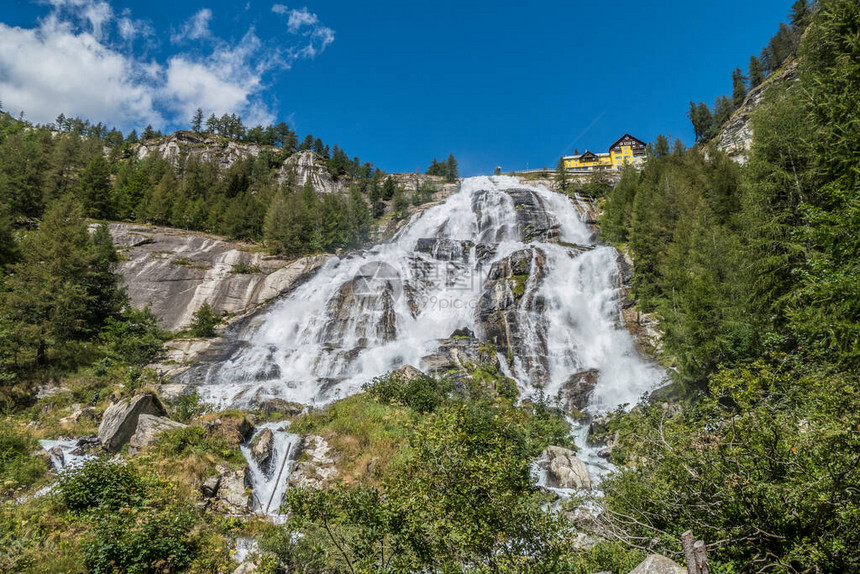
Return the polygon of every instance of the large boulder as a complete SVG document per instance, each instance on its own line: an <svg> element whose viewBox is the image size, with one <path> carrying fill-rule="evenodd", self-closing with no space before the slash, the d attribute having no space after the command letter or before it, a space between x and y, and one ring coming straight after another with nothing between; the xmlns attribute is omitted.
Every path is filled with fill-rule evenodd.
<svg viewBox="0 0 860 574"><path fill-rule="evenodd" d="M138 422L135 433L129 440L129 453L133 455L138 453L145 447L149 446L157 442L160 435L165 431L180 428L185 428L186 425L165 417L156 416L148 414L141 414L138 419Z"/></svg>
<svg viewBox="0 0 860 574"><path fill-rule="evenodd" d="M319 488L325 486L337 473L334 459L331 455L329 446L325 438L315 435L309 435L303 438L302 444L301 459L294 467L287 480L290 487L314 487Z"/></svg>
<svg viewBox="0 0 860 574"><path fill-rule="evenodd" d="M231 469L225 464L221 463L215 466L219 477L214 495L216 503L221 509L229 513L242 514L249 512L251 499L249 488L250 483L247 466L241 469Z"/></svg>
<svg viewBox="0 0 860 574"><path fill-rule="evenodd" d="M249 439L253 431L253 425L245 416L237 412L224 412L205 415L196 420L193 424L203 426L209 437L223 440L230 448L237 448Z"/></svg>
<svg viewBox="0 0 860 574"><path fill-rule="evenodd" d="M165 408L157 397L150 393L145 393L129 399L123 399L111 405L105 412L98 431L98 438L105 449L114 453L119 451L129 440L136 431L140 415L145 414L160 417L165 417L167 413Z"/></svg>
<svg viewBox="0 0 860 574"><path fill-rule="evenodd" d="M651 554L646 557L644 561L631 571L630 574L687 574L687 569L682 567L672 560L664 556L657 554Z"/></svg>
<svg viewBox="0 0 860 574"><path fill-rule="evenodd" d="M274 435L270 428L265 428L254 437L249 445L249 448L251 457L266 475L270 474L272 458L274 446Z"/></svg>
<svg viewBox="0 0 860 574"><path fill-rule="evenodd" d="M544 449L539 465L547 471L547 486L553 488L590 490L593 485L585 463L576 457L574 451L556 446L551 446Z"/></svg>

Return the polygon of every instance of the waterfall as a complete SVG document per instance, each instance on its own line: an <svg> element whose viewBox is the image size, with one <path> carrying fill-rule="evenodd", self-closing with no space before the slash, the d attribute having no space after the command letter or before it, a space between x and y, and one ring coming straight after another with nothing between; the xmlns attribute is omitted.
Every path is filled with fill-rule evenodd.
<svg viewBox="0 0 860 574"><path fill-rule="evenodd" d="M255 431L251 438L244 444L240 448L248 463L249 477L253 492L252 511L274 518L280 517L280 509L287 486L287 480L294 467L301 445L301 437L286 430L283 422L268 422L256 426ZM270 454L264 467L252 454L250 446L253 441L264 429L268 429L272 432L273 440Z"/></svg>
<svg viewBox="0 0 860 574"><path fill-rule="evenodd" d="M432 372L431 357L438 356L441 342L458 330L469 329L479 344L491 343L496 347L500 370L517 381L523 399L541 392L549 398L561 397L582 380L591 380L594 387L581 390L589 397L582 409L587 415L600 415L625 404L632 405L662 382L663 370L640 357L621 317L621 280L614 248L594 245L594 233L585 222L578 200L502 176L469 178L445 202L415 215L389 242L330 261L303 285L243 326L234 355L218 365L203 365L196 371L202 400L224 407L252 408L269 397L320 406L354 393L374 377L407 364ZM585 444L587 429L577 428L576 440L588 463L601 464Z"/></svg>

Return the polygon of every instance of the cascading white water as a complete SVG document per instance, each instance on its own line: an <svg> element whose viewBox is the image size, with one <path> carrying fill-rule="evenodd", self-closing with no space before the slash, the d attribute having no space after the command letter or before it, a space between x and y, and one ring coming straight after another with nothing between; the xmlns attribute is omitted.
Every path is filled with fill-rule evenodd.
<svg viewBox="0 0 860 574"><path fill-rule="evenodd" d="M374 377L407 364L422 368L424 358L438 351L440 340L465 327L486 341L487 324L479 317L480 306L492 300L491 269L509 264L525 250L531 262L516 306L504 317L505 325L516 324L515 342L498 352L502 370L516 380L524 398L540 391L553 399L573 373L595 369L599 376L585 411L595 416L625 404L635 404L644 393L660 385L664 372L641 358L620 317L618 253L610 247L590 245L594 237L572 199L540 187L525 186L516 179L500 176L468 178L446 202L419 213L389 242L350 256L332 259L314 277L252 321L241 333L241 347L229 360L210 368L199 391L205 401L222 406L248 407L270 396L317 406L354 393ZM585 430L576 430L582 458L596 465L602 463L585 444Z"/></svg>
<svg viewBox="0 0 860 574"><path fill-rule="evenodd" d="M253 489L252 511L274 518L280 517L280 509L287 486L287 479L292 471L300 449L301 437L286 430L284 422L268 422L256 426L254 434L247 443L242 445L240 449L248 462L251 482ZM269 429L273 436L272 450L266 468L262 467L251 453L250 444L264 429Z"/></svg>

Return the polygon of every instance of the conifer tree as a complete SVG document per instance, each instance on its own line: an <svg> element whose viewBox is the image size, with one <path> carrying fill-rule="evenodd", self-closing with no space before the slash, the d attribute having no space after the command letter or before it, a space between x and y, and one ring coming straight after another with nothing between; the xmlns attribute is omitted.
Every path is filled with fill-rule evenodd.
<svg viewBox="0 0 860 574"><path fill-rule="evenodd" d="M191 130L199 134L201 132L203 124L203 112L201 108L197 108L197 109L192 119L191 126Z"/></svg>
<svg viewBox="0 0 860 574"><path fill-rule="evenodd" d="M560 158L557 164L556 170L555 181L558 190L565 192L569 185L569 178L566 166L563 158Z"/></svg>
<svg viewBox="0 0 860 574"><path fill-rule="evenodd" d="M447 182L451 183L455 182L459 178L459 174L458 163L453 154L450 153L445 165L445 177Z"/></svg>
<svg viewBox="0 0 860 574"><path fill-rule="evenodd" d="M746 89L745 78L740 68L736 68L732 74L733 91L732 96L734 107L737 108L742 105L746 95Z"/></svg>
<svg viewBox="0 0 860 574"><path fill-rule="evenodd" d="M750 57L749 72L749 79L750 89L755 88L762 84L765 78L765 69L760 59L753 55Z"/></svg>

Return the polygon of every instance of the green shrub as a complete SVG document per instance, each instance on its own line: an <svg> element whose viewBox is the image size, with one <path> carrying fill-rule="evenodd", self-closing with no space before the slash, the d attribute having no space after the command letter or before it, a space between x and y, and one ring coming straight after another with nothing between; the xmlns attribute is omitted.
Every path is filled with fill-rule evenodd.
<svg viewBox="0 0 860 574"><path fill-rule="evenodd" d="M146 495L146 488L143 480L133 468L127 465L113 463L103 459L89 461L80 469L62 474L58 482L57 492L62 503L72 512L78 514L85 514L97 510L116 510L120 508L142 506Z"/></svg>
<svg viewBox="0 0 860 574"><path fill-rule="evenodd" d="M190 533L197 520L196 514L188 507L167 507L163 509L145 508L123 508L114 512L98 514L95 527L82 544L86 567L91 574L122 572L131 574L180 572L184 570L194 558L197 548L197 542Z"/></svg>
<svg viewBox="0 0 860 574"><path fill-rule="evenodd" d="M404 405L420 413L426 413L433 412L448 399L449 394L453 391L453 384L446 378L439 378L423 375L414 377L409 381L403 373L396 372L374 378L372 382L364 385L363 390L376 400L383 403L394 403Z"/></svg>
<svg viewBox="0 0 860 574"><path fill-rule="evenodd" d="M238 449L230 447L223 439L209 436L204 428L199 426L190 426L179 428L166 431L160 434L156 449L162 454L173 457L183 457L192 454L211 454L221 459L239 462L244 460L243 456Z"/></svg>
<svg viewBox="0 0 860 574"><path fill-rule="evenodd" d="M206 405L200 402L200 395L196 389L190 394L181 396L176 400L174 409L173 418L178 421L183 423L187 423L205 413L207 409Z"/></svg>
<svg viewBox="0 0 860 574"><path fill-rule="evenodd" d="M3 428L0 432L0 494L5 495L11 494L18 489L32 484L45 475L47 471L47 466L44 459L29 456L31 452L40 448L36 441L28 437L20 435L7 428Z"/></svg>
<svg viewBox="0 0 860 574"><path fill-rule="evenodd" d="M248 264L244 262L240 262L233 265L231 269L231 273L236 274L257 274L261 273L260 267L255 265L253 266Z"/></svg>
<svg viewBox="0 0 860 574"><path fill-rule="evenodd" d="M222 317L214 311L213 307L206 301L193 315L193 320L188 330L191 336L204 338L213 337L215 334L215 327L222 322Z"/></svg>
<svg viewBox="0 0 860 574"><path fill-rule="evenodd" d="M121 317L117 319L110 317L106 320L101 335L101 339L110 357L120 360L131 365L142 366L156 361L163 356L163 344L166 339L166 334L158 325L158 317L147 306L142 310L131 307L124 310ZM102 366L105 373L110 365L106 364Z"/></svg>

